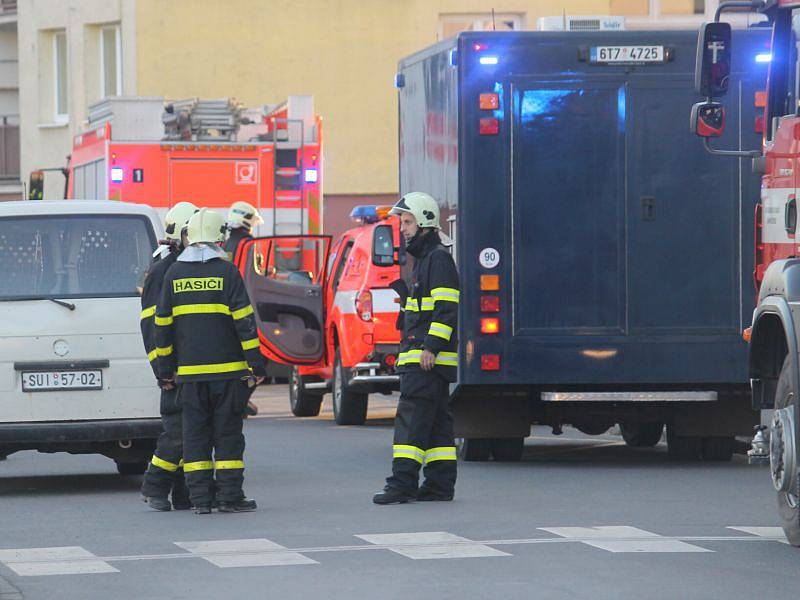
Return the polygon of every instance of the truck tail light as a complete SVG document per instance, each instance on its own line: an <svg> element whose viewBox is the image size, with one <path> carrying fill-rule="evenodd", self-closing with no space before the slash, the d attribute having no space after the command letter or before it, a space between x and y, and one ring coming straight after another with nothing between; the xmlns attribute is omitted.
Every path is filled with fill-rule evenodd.
<svg viewBox="0 0 800 600"><path fill-rule="evenodd" d="M480 311L483 313L496 313L500 311L500 306L499 297L491 295L482 295L480 298Z"/></svg>
<svg viewBox="0 0 800 600"><path fill-rule="evenodd" d="M499 120L496 118L480 118L479 125L479 135L497 135L499 132Z"/></svg>
<svg viewBox="0 0 800 600"><path fill-rule="evenodd" d="M480 289L483 291L499 291L499 275L480 275Z"/></svg>
<svg viewBox="0 0 800 600"><path fill-rule="evenodd" d="M356 299L356 311L359 317L364 321L372 321L373 304L371 291L365 290L360 293Z"/></svg>
<svg viewBox="0 0 800 600"><path fill-rule="evenodd" d="M384 363L389 367L394 367L396 363L397 358L396 355L392 354L387 354L384 359Z"/></svg>
<svg viewBox="0 0 800 600"><path fill-rule="evenodd" d="M488 354L486 355L481 355L481 370L488 371L500 371L500 356L497 354Z"/></svg>
<svg viewBox="0 0 800 600"><path fill-rule="evenodd" d="M499 319L495 317L489 318L481 318L481 333L486 334L499 334Z"/></svg>
<svg viewBox="0 0 800 600"><path fill-rule="evenodd" d="M495 110L499 108L499 94L495 93L480 93L479 96L479 108L482 110Z"/></svg>

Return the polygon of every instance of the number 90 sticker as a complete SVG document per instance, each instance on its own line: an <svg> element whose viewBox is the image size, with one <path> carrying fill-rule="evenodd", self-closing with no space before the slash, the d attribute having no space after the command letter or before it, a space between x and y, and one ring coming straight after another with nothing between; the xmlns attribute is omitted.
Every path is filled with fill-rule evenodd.
<svg viewBox="0 0 800 600"><path fill-rule="evenodd" d="M489 269L496 267L500 261L500 253L496 249L492 248L485 248L480 251L479 258L480 265L484 268Z"/></svg>

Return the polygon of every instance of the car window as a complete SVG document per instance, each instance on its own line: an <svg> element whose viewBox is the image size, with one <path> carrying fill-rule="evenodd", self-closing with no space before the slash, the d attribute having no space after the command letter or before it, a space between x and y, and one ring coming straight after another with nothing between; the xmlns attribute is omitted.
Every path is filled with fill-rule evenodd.
<svg viewBox="0 0 800 600"><path fill-rule="evenodd" d="M0 279L0 300L55 297L65 298L134 296L138 294L151 260L156 241L150 221L142 215L49 215L0 217L0 260L4 274Z"/></svg>
<svg viewBox="0 0 800 600"><path fill-rule="evenodd" d="M338 264L335 273L333 281L333 289L334 291L338 288L339 282L345 267L351 250L354 242L351 240L346 243L341 255L341 259Z"/></svg>

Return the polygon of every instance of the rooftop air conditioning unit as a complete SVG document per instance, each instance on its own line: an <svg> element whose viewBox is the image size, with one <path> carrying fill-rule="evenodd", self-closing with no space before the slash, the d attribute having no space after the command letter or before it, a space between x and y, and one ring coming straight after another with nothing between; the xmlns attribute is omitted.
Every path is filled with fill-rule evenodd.
<svg viewBox="0 0 800 600"><path fill-rule="evenodd" d="M552 16L548 17L540 17L537 21L537 29L541 31L575 31L579 32L592 31L620 31L625 30L625 18L620 16Z"/></svg>

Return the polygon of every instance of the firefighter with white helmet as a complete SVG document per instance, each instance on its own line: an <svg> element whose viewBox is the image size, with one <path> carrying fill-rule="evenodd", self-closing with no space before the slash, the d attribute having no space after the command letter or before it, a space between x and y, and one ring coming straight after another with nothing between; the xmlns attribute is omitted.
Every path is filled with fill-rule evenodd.
<svg viewBox="0 0 800 600"><path fill-rule="evenodd" d="M252 388L263 380L266 365L260 353L254 313L241 276L220 245L224 241L225 223L221 215L208 209L201 209L190 218L187 229L188 246L167 273L156 315L159 373L163 380L175 380L183 412L183 464L191 500L198 514L209 514L214 502L220 512L241 512L255 510L256 502L245 497L242 489L244 464L243 413Z"/></svg>
<svg viewBox="0 0 800 600"><path fill-rule="evenodd" d="M259 224L263 224L263 220L255 207L247 202L239 201L231 205L227 217L227 227L230 233L225 243L225 251L228 253L230 260L235 261L238 248L242 241L252 238L252 229Z"/></svg>
<svg viewBox="0 0 800 600"><path fill-rule="evenodd" d="M182 466L182 415L176 400L176 389L173 383L158 381L161 388L160 410L162 418L163 431L159 437L153 457L144 478L141 490L143 498L153 509L164 511L189 509L190 503ZM158 354L156 340L155 316L165 276L183 249L186 241L186 227L190 218L198 209L193 203L181 202L170 209L165 218L166 238L157 252L143 283L141 303L142 308L140 324L146 352L155 373ZM168 499L171 490L172 502Z"/></svg>
<svg viewBox="0 0 800 600"><path fill-rule="evenodd" d="M384 490L373 497L375 504L392 504L412 501L448 501L453 499L456 476L456 452L453 429L453 420L449 405L449 384L456 380L458 361L456 332L459 298L459 281L454 259L441 242L438 204L432 196L423 192L412 192L403 196L390 212L400 217L400 230L406 242L406 250L415 260L410 282L392 287L400 292L402 338L396 366L400 377L400 395L395 422L392 469L392 475L387 478ZM419 472L424 464L424 482L419 487Z"/></svg>
<svg viewBox="0 0 800 600"><path fill-rule="evenodd" d="M248 202L237 201L229 209L226 224L229 233L224 246L228 259L236 263L238 256L238 251L243 242L253 238L252 229L259 224L263 224L263 220L255 207ZM248 401L246 409L246 416L254 416L258 413L258 409L252 402Z"/></svg>

